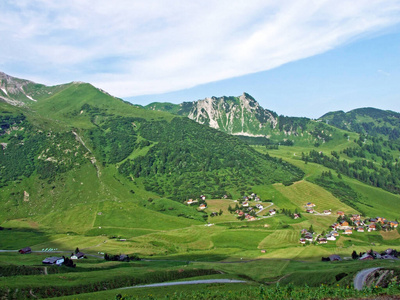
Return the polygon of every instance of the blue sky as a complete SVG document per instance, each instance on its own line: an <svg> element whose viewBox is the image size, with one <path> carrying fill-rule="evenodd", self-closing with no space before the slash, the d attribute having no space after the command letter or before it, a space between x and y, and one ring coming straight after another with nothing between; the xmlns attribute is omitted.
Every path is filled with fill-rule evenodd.
<svg viewBox="0 0 400 300"><path fill-rule="evenodd" d="M197 86L193 88L163 94L138 96L130 98L131 102L145 104L156 101L177 103L202 99L206 97L227 95L236 96L246 92L253 96L263 107L284 115L295 116L305 116L311 118L317 118L330 111L341 110L348 111L352 109L363 107L372 107L400 112L400 32L398 27L394 27L389 31L383 32L378 36L373 36L350 43L318 55L285 64L271 70Z"/></svg>
<svg viewBox="0 0 400 300"><path fill-rule="evenodd" d="M76 0L62 1L40 0L5 0L0 2L0 70L14 76L52 85L75 81L89 82L113 95L141 104L157 101L181 102L201 99L212 96L235 95L247 92L255 97L263 107L273 110L279 114L317 118L327 111L370 106L399 111L400 0L320 0L229 0L200 1L168 0L116 0L112 1Z"/></svg>

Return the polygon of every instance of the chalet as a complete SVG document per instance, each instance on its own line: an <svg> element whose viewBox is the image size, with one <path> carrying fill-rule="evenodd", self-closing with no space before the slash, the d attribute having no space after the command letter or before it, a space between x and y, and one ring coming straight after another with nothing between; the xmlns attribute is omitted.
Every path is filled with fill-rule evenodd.
<svg viewBox="0 0 400 300"><path fill-rule="evenodd" d="M314 211L311 207L310 209L307 209L306 212L309 213L314 213Z"/></svg>
<svg viewBox="0 0 400 300"><path fill-rule="evenodd" d="M303 244L307 243L306 242L306 238L300 238L299 242Z"/></svg>
<svg viewBox="0 0 400 300"><path fill-rule="evenodd" d="M249 205L250 204L246 201L242 203L243 208L244 207L248 207Z"/></svg>
<svg viewBox="0 0 400 300"><path fill-rule="evenodd" d="M371 223L376 223L377 222L377 218L372 218L368 221Z"/></svg>
<svg viewBox="0 0 400 300"><path fill-rule="evenodd" d="M245 218L249 221L255 221L256 219L256 217L249 215Z"/></svg>
<svg viewBox="0 0 400 300"><path fill-rule="evenodd" d="M306 229L302 229L301 232L301 234L305 234L309 231Z"/></svg>
<svg viewBox="0 0 400 300"><path fill-rule="evenodd" d="M345 216L345 213L342 211L337 211L337 215L343 217Z"/></svg>
<svg viewBox="0 0 400 300"><path fill-rule="evenodd" d="M336 237L340 235L339 234L337 231L332 231L331 234Z"/></svg>
<svg viewBox="0 0 400 300"><path fill-rule="evenodd" d="M189 199L187 202L188 205L190 205L196 202L198 202L193 200L194 199Z"/></svg>
<svg viewBox="0 0 400 300"><path fill-rule="evenodd" d="M385 253L386 254L391 255L393 253L393 249L389 248L384 251Z"/></svg>
<svg viewBox="0 0 400 300"><path fill-rule="evenodd" d="M340 226L340 224L336 223L335 223L330 226L334 229L338 229Z"/></svg>
<svg viewBox="0 0 400 300"><path fill-rule="evenodd" d="M340 222L340 229L343 230L350 229L351 227L347 221L344 220Z"/></svg>
<svg viewBox="0 0 400 300"><path fill-rule="evenodd" d="M327 234L326 239L330 241L335 241L336 239L336 237L332 235L328 235Z"/></svg>
<svg viewBox="0 0 400 300"><path fill-rule="evenodd" d="M249 197L245 196L243 196L242 200L247 201L249 200Z"/></svg>
<svg viewBox="0 0 400 300"><path fill-rule="evenodd" d="M372 260L374 259L373 256L367 253L366 253L360 257L359 260Z"/></svg>
<svg viewBox="0 0 400 300"><path fill-rule="evenodd" d="M26 247L21 249L18 251L20 254L30 254L32 251L30 247Z"/></svg>
<svg viewBox="0 0 400 300"><path fill-rule="evenodd" d="M256 207L261 210L263 209L263 206L261 204L257 204Z"/></svg>
<svg viewBox="0 0 400 300"><path fill-rule="evenodd" d="M42 264L57 265L59 266L63 264L64 262L64 258L62 257L49 257L45 258L42 262Z"/></svg>
<svg viewBox="0 0 400 300"><path fill-rule="evenodd" d="M209 215L213 217L214 216L218 216L218 212L213 212Z"/></svg>
<svg viewBox="0 0 400 300"><path fill-rule="evenodd" d="M260 197L256 196L255 199L255 201L261 201Z"/></svg>
<svg viewBox="0 0 400 300"><path fill-rule="evenodd" d="M372 250L366 252L372 256L372 257L377 259L381 259L381 254L375 251L370 251Z"/></svg>
<svg viewBox="0 0 400 300"><path fill-rule="evenodd" d="M398 260L398 258L392 255L387 254L383 255L382 254L381 259L383 259Z"/></svg>
<svg viewBox="0 0 400 300"><path fill-rule="evenodd" d="M381 217L378 217L376 218L377 222L378 222L382 224L384 224L386 220L386 219Z"/></svg>
<svg viewBox="0 0 400 300"><path fill-rule="evenodd" d="M319 238L318 240L318 244L326 244L327 243L327 239L325 238Z"/></svg>
<svg viewBox="0 0 400 300"><path fill-rule="evenodd" d="M269 214L271 215L275 215L276 213L275 209L271 209L270 211L269 209Z"/></svg>
<svg viewBox="0 0 400 300"><path fill-rule="evenodd" d="M294 219L296 219L300 218L299 214L294 213L293 216Z"/></svg>
<svg viewBox="0 0 400 300"><path fill-rule="evenodd" d="M207 208L205 204L200 204L199 209L201 209L202 210Z"/></svg>
<svg viewBox="0 0 400 300"><path fill-rule="evenodd" d="M388 223L390 227L397 228L398 226L398 222L396 221L389 221L389 223Z"/></svg>
<svg viewBox="0 0 400 300"><path fill-rule="evenodd" d="M200 198L202 200L206 200L206 196L205 195L201 195Z"/></svg>
<svg viewBox="0 0 400 300"><path fill-rule="evenodd" d="M243 216L244 214L244 212L243 211L239 211L238 214L238 216Z"/></svg>
<svg viewBox="0 0 400 300"><path fill-rule="evenodd" d="M313 242L313 235L310 233L306 233L304 237L306 240L306 241Z"/></svg>
<svg viewBox="0 0 400 300"><path fill-rule="evenodd" d="M376 225L374 224L369 224L368 227L368 232L375 231L376 229Z"/></svg>
<svg viewBox="0 0 400 300"><path fill-rule="evenodd" d="M71 259L83 259L85 256L85 254L81 252L79 252L71 256Z"/></svg>
<svg viewBox="0 0 400 300"><path fill-rule="evenodd" d="M247 209L249 212L253 210L255 208L251 207L247 207L249 208Z"/></svg>
<svg viewBox="0 0 400 300"><path fill-rule="evenodd" d="M262 248L261 253L266 253L266 251L267 250L263 249Z"/></svg>
<svg viewBox="0 0 400 300"><path fill-rule="evenodd" d="M309 242L313 242L313 237L311 236L307 236L306 235L305 240Z"/></svg>
<svg viewBox="0 0 400 300"><path fill-rule="evenodd" d="M352 234L352 229L344 229L346 230L342 233L345 234Z"/></svg>
<svg viewBox="0 0 400 300"><path fill-rule="evenodd" d="M364 227L360 226L356 228L357 232L364 232Z"/></svg>
<svg viewBox="0 0 400 300"><path fill-rule="evenodd" d="M309 202L308 203L307 202L305 206L311 208L317 206L313 203Z"/></svg>
<svg viewBox="0 0 400 300"><path fill-rule="evenodd" d="M329 257L330 261L341 261L342 260L340 256L338 255L330 255Z"/></svg>
<svg viewBox="0 0 400 300"><path fill-rule="evenodd" d="M361 226L363 224L362 221L358 220L354 220L353 222L355 226Z"/></svg>
<svg viewBox="0 0 400 300"><path fill-rule="evenodd" d="M349 218L353 221L358 220L359 221L361 217L360 216L359 214L354 214Z"/></svg>
<svg viewBox="0 0 400 300"><path fill-rule="evenodd" d="M323 214L324 213L326 215L330 215L331 214L331 210L324 210Z"/></svg>

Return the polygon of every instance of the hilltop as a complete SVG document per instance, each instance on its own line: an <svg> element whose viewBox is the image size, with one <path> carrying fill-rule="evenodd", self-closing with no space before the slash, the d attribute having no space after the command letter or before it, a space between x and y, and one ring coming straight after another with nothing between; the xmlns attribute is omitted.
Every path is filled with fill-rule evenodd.
<svg viewBox="0 0 400 300"><path fill-rule="evenodd" d="M394 111L382 110L374 108L358 108L360 109L355 109L348 112L338 111L327 113L318 119L325 122L335 127L351 131L376 137L383 137L390 140L398 140L400 137L400 114Z"/></svg>

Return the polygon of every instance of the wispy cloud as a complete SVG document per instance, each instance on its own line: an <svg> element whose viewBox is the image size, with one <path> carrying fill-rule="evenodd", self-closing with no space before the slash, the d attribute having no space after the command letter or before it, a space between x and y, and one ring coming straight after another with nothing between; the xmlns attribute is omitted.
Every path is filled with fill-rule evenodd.
<svg viewBox="0 0 400 300"><path fill-rule="evenodd" d="M390 76L391 74L390 73L380 69L379 71L378 69L378 73L386 76Z"/></svg>
<svg viewBox="0 0 400 300"><path fill-rule="evenodd" d="M150 93L158 93L187 88L205 83L270 69L292 61L322 53L367 33L375 32L400 22L400 2L396 0L369 1L361 0L332 0L320 1L304 0L260 1L256 0L236 1L219 0L213 1L156 0L138 1L125 0L103 1L76 0L62 1L40 0L7 0L0 3L0 68L13 69L49 84L75 80L89 81L117 96L124 97Z"/></svg>

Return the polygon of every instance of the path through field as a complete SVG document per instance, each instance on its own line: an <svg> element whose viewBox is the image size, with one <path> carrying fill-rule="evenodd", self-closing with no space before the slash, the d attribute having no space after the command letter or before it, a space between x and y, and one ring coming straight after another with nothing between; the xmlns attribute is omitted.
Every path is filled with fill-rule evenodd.
<svg viewBox="0 0 400 300"><path fill-rule="evenodd" d="M199 280L187 281L173 282L159 283L144 285L139 285L127 287L119 288L122 289L140 288L143 287L155 287L168 286L181 285L196 284L200 284L221 283L246 283L246 281L229 279L210 279L208 280Z"/></svg>

